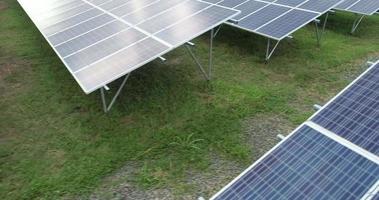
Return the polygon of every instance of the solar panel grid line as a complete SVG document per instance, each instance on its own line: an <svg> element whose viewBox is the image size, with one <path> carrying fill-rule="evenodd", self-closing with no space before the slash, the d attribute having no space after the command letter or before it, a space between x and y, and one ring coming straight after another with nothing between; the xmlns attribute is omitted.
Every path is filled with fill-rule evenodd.
<svg viewBox="0 0 379 200"><path fill-rule="evenodd" d="M181 6L186 3L190 1L191 0L183 0L182 2L175 4L177 5L171 6L171 7L160 12L158 12L155 14L149 17L145 18L144 19L139 21L139 22L135 24L136 26L144 23L145 22L155 18L158 17L158 16L171 11L176 9L180 6ZM121 18L124 18L128 16L130 14L126 14L126 15L121 16Z"/></svg>
<svg viewBox="0 0 379 200"><path fill-rule="evenodd" d="M369 151L377 156L378 150L377 148L379 120L376 116L379 116L379 111L375 107L371 109L364 104L370 104L371 106L378 106L378 91L379 84L369 80L375 78L375 81L379 79L378 75L379 65L379 61L377 61L337 95L325 104L321 109L311 116L310 120L322 126L327 127L337 134ZM369 97L371 96L375 97L374 99ZM338 123L334 122L339 119ZM364 85L364 88L359 86ZM373 89L365 88L369 87Z"/></svg>
<svg viewBox="0 0 379 200"><path fill-rule="evenodd" d="M146 36L138 40L133 43L126 46L112 53L107 55L108 56L103 57L100 59L99 59L92 63L82 67L79 69L73 72L76 73L77 73L91 67L91 66L96 65L96 64L101 62L127 49L135 45L136 44L140 43L140 42L145 40L150 37L148 36Z"/></svg>
<svg viewBox="0 0 379 200"><path fill-rule="evenodd" d="M58 13L56 12L61 13L65 12L69 10L85 4L84 2L79 3L75 1L71 1L73 2L68 3L54 9L52 9L47 12L37 12L34 14L32 15L37 15L41 18L48 18L52 16L57 14ZM64 7L66 8L62 10L62 7Z"/></svg>
<svg viewBox="0 0 379 200"><path fill-rule="evenodd" d="M75 9L79 7L81 7L85 5L85 3L79 0L74 0L70 2L66 2L62 1L63 4L58 4L60 3L52 2L52 3L56 4L56 7L51 8L51 6L49 10L43 10L43 6L42 8L37 2L33 4L35 10L31 10L31 16L36 17L37 17L40 19L53 17L56 15L58 15L70 10ZM69 7L63 10L62 11L62 7ZM27 3L31 3L33 2L29 2Z"/></svg>
<svg viewBox="0 0 379 200"><path fill-rule="evenodd" d="M72 15L65 16L57 21L53 21L55 17L58 17L58 15L55 15L51 17L46 21L45 22L42 18L40 21L37 17L37 23L39 23L42 28L45 29L56 24L60 23L73 18L80 15L92 10L96 10L93 8L91 8L88 4L84 4L76 8L71 9L66 12L59 14L61 15L65 14L65 15L69 12L74 12L76 9L80 11ZM88 7L80 10L78 9L83 7ZM42 21L44 22L39 22Z"/></svg>
<svg viewBox="0 0 379 200"><path fill-rule="evenodd" d="M252 12L249 14L245 16L238 20L241 21L246 18L254 14L267 7L272 4L266 2L260 1L256 1L259 2L266 3L268 4L259 9L253 12ZM253 0L255 1L257 0Z"/></svg>
<svg viewBox="0 0 379 200"><path fill-rule="evenodd" d="M47 37L50 37L56 35L65 31L74 27L82 24L98 17L105 14L106 13L102 13L102 14L88 18L87 19L80 22L71 26L67 27L64 28L54 33L47 35Z"/></svg>
<svg viewBox="0 0 379 200"><path fill-rule="evenodd" d="M278 1L276 0L272 2L270 2L269 4L273 5L286 7L288 8L301 10L309 12L317 13L318 14L322 14L322 13L315 11L310 10L301 8L299 7L301 6L309 1L310 0L307 0L296 6L290 6L282 4L275 3ZM265 1L259 0L255 0L253 1L264 2L269 3L267 1Z"/></svg>
<svg viewBox="0 0 379 200"><path fill-rule="evenodd" d="M58 47L66 43L75 39L84 35L88 33L99 29L103 27L116 21L118 20L114 19L110 21L103 24L101 24L101 25L89 30L75 36L70 38L69 39L54 45L54 47Z"/></svg>
<svg viewBox="0 0 379 200"><path fill-rule="evenodd" d="M370 107L364 105L364 104L359 106L361 107L356 109L348 107L342 104L339 104L337 109L330 110L330 112L333 112L338 113L342 110L346 110L351 109L351 112L358 114L356 115L364 116L364 114L360 112L362 110L360 109L365 109L365 108L369 109ZM340 98L345 100L345 102L355 102L350 99L342 96L340 96ZM366 117L369 119L374 120L372 121L378 120L371 117ZM371 99L375 102L377 100L375 99ZM376 102L377 105L379 102ZM368 98L366 99L370 99L372 98ZM368 128L370 127L365 126ZM358 106L357 104L356 106Z"/></svg>
<svg viewBox="0 0 379 200"><path fill-rule="evenodd" d="M335 8L338 10L346 11L350 12L363 15L372 15L376 13L378 11L379 7L379 3L375 2L376 1L364 2L364 0L360 0L354 1L350 0L346 0L344 1ZM373 5L368 4L371 3L377 3ZM356 5L358 8L355 8ZM362 7L359 8L359 5L360 6Z"/></svg>
<svg viewBox="0 0 379 200"><path fill-rule="evenodd" d="M236 182L243 176L262 161L269 155L274 151L280 146L284 143L296 133L304 126L305 126L305 123L303 123L295 129L282 140L279 142L272 148L263 155L258 159L251 165L246 169L230 182L214 195L209 199L211 200L215 200L215 198L225 191L228 188Z"/></svg>
<svg viewBox="0 0 379 200"><path fill-rule="evenodd" d="M246 181L244 186L248 187L254 191L265 194L264 199L280 199L284 197L287 199L307 199L311 196L316 199L320 199L338 197L338 199L345 199L354 197L358 200L358 194L361 195L371 184L367 186L358 181L364 181L364 183L372 182L372 176L373 171L368 171L369 168L373 163L366 162L364 157L358 157L361 155L353 156L355 152L341 145L341 148L345 148L344 152L338 151L329 151L329 147L334 147L333 143L340 144L332 140L326 140L320 143L318 139L314 139L306 134L301 134L302 137L309 138L304 141L296 139L293 139L286 143L286 150L287 151L272 155L271 152L277 149L281 149L277 145L241 174L210 199L215 199L238 180L239 182L233 186L233 191L222 195L222 199L236 199L227 197L237 197L237 199L260 199L253 196L240 196L239 194L240 190L235 186L241 186L242 182ZM294 179L286 182L290 183L287 186L277 182L277 179L282 178L282 172L276 172L277 168L275 167L271 169L270 166L269 159L272 159L275 155L281 162L274 165L277 166L283 166L282 162L290 162L286 161L292 150L303 149L305 152L317 146L318 151L309 151L313 156L307 156L307 160L298 160L303 163L297 163L291 167L295 168L291 170L301 174L300 175L298 180ZM296 192L289 194L293 196L280 196L282 195L273 196L273 191L269 196L268 193L260 190L261 188L270 187L270 185L258 184L259 182L255 181L254 185L248 180L241 178L244 176L253 168L259 164L259 166L265 165L268 161L267 169L264 171L270 170L269 174L273 177L270 179L275 180L275 188L279 188L283 191L287 191L291 187L301 191L306 191L307 196L300 196L301 192L297 194ZM300 185L291 185L293 182L301 184L302 176L306 177L306 173L311 173L303 165L309 165L308 169L313 170L324 169L323 173L326 173L337 178L332 180L321 179L318 171L313 171L310 175L322 182L319 184L322 188L318 191L315 190L308 185L307 180ZM248 175L256 173L258 175L254 178L270 182L269 178L265 178L265 175L260 172L258 167ZM323 165L319 163L315 165L314 162L318 162L316 158L319 154L324 155L326 152L327 157L323 156L324 160L322 158ZM347 183L355 183L347 189L342 186L339 186L338 182ZM288 143L300 143L300 145L289 147ZM339 169L339 163L348 161L350 164L344 162L343 168ZM287 136L285 140L289 140L296 131ZM320 137L329 138L320 133L319 132L316 137ZM357 171L359 165L363 171ZM278 177L272 174L271 173L276 173L280 175ZM263 158L265 158L265 162L260 163ZM299 127L308 127L304 124ZM292 159L298 155L293 154ZM363 177L363 179L356 179L354 178ZM285 153L285 158L283 159L283 153ZM309 179L313 181L312 177L308 177ZM324 165L330 168L323 168ZM306 141L306 140L310 139L309 143ZM327 197L326 194L332 195ZM340 160L336 159L336 155ZM300 133L295 136L298 137ZM330 170L328 172L324 170ZM367 175L361 173L367 173Z"/></svg>
<svg viewBox="0 0 379 200"><path fill-rule="evenodd" d="M78 50L67 55L63 57L65 59L76 54L81 52L96 45L109 39L121 33L129 30L133 28L129 27L128 28L121 30L120 31L113 34L104 38L93 43L85 47ZM125 47L125 48L130 46L134 44L132 44L130 45ZM136 43L140 41L139 40L137 41L136 42ZM99 62L102 60L98 60ZM88 68L90 65L92 64L88 65ZM148 37L147 35L145 38ZM105 56L104 59L106 59ZM113 52L116 53L118 52ZM91 63L94 64L96 63ZM122 50L121 48L120 50Z"/></svg>
<svg viewBox="0 0 379 200"><path fill-rule="evenodd" d="M326 151L326 149L321 148L320 147L319 152L311 152L312 155L313 153L313 161L311 160L307 160L307 162L298 163L296 164L300 166L304 169L303 171L299 171L295 169L289 165L286 164L286 162L283 162L283 165L287 165L287 167L297 174L298 174L300 178L306 180L302 175L307 172L304 166L308 166L313 171L312 167L315 168L319 167L320 165L324 165L328 163L324 162L317 162L317 157L321 160L323 159L317 155L322 153L322 151ZM321 173L317 171L315 171L318 177L324 179L324 181L328 180L329 181L333 181L333 180ZM350 171L345 171L337 168L336 173L339 171L347 177L349 176L350 172L353 169L350 169ZM288 149L288 155L286 156L294 156L291 158L295 159L296 155L296 154L290 152L295 152L296 149L290 150L292 149ZM333 155L338 157L342 159L343 158L347 158L342 155L341 156L340 152L335 152ZM311 184L310 182L310 185L300 189L304 190L313 185L321 190L323 188L321 188L317 185ZM299 143L295 141L292 142L300 146L304 149L306 149L310 147L308 146L303 146ZM286 161L291 162L291 160L287 160L285 156L283 157L279 155L276 156L281 159ZM339 188L340 192L345 191L343 192L348 193L353 194L349 191L343 188ZM315 145L322 146L324 145L324 143L320 143L314 142L311 146ZM298 188L301 186L294 185L290 185L291 188ZM353 165L357 165L354 162L350 162L352 166ZM284 176L280 173L276 173L280 175L279 177L283 177ZM289 180L286 179L287 182L292 182L290 178ZM333 164L334 163L330 163L328 164ZM334 162L335 160L331 161ZM323 184L318 184L321 185Z"/></svg>
<svg viewBox="0 0 379 200"><path fill-rule="evenodd" d="M78 77L73 74L75 74L75 72L71 70L71 69L67 63L55 48L52 48L54 51L64 64L66 68L70 73L74 75L74 76L73 76L76 81L80 86L81 88L85 88L85 87L80 80L80 79L76 78ZM46 34L42 34L45 39L49 44L49 45L53 47L53 46L50 41L45 35ZM42 33L43 33L38 26L36 26L38 30ZM170 50L167 50L160 55L162 55L168 52ZM153 60L155 59L149 59L145 64ZM29 15L28 11L25 9L23 10ZM85 91L86 94L91 93L86 91ZM23 0L19 0L17 1L21 1ZM22 4L23 3L19 4L22 5ZM32 21L34 20L32 19L31 19ZM119 78L122 76L118 77ZM136 68L138 68L137 66Z"/></svg>
<svg viewBox="0 0 379 200"><path fill-rule="evenodd" d="M374 162L379 165L379 157L370 152L363 148L346 139L327 129L311 121L306 121L305 124L306 125L316 130L333 140L347 147L355 152L360 155Z"/></svg>
<svg viewBox="0 0 379 200"><path fill-rule="evenodd" d="M109 80L101 82L99 85L103 85L103 86L107 84L124 76L124 75L137 69L141 66L142 66L150 62L167 53L171 51L173 49L168 48L165 50L160 52L160 53L150 57L149 59L146 59L142 62L140 62L132 67L128 68L128 71L130 72L120 73L117 75L112 77L112 80L109 81ZM87 89L85 92L88 94L100 88L97 86L88 88ZM76 74L80 73L80 71L76 73ZM149 39L148 37L147 39ZM89 67L88 69L90 69ZM82 71L84 71L83 69Z"/></svg>
<svg viewBox="0 0 379 200"><path fill-rule="evenodd" d="M357 1L349 6L349 7L346 8L346 10L348 10L352 7L360 3L362 1L360 0Z"/></svg>
<svg viewBox="0 0 379 200"><path fill-rule="evenodd" d="M133 10L133 11L124 15L125 16L130 15L141 10L142 10L147 7L155 4L161 0L156 0L154 1L153 1L138 8ZM126 6L124 5L117 7L110 10L109 11L111 12L122 7L122 6Z"/></svg>
<svg viewBox="0 0 379 200"><path fill-rule="evenodd" d="M123 18L131 23L136 24L146 20L152 18L152 16L158 16L160 12L161 13L171 10L184 3L186 3L190 0L167 0L169 1L165 1L166 5L161 4L145 7L145 9L140 10L136 12L129 14L128 13L120 15L122 19Z"/></svg>
<svg viewBox="0 0 379 200"><path fill-rule="evenodd" d="M289 183L294 182L295 178L306 180L302 175L303 174L306 168L301 168L304 169L303 171L299 171L295 169L290 165L286 164L286 162L293 162L295 159L296 154L291 154L291 149L287 149L289 154L284 156L277 155L275 156L283 160L285 160L280 165L285 166L289 169L295 174L299 176L296 177L289 177L286 175L281 171L270 171L274 174L269 174L271 175L275 175L275 177L273 176L262 176L260 173L257 177L265 182L271 180L276 179L276 185L269 184L275 191L276 189L274 188L280 188L280 186L278 182L278 178L282 180L284 182ZM261 190L264 195L266 190L268 192L271 192L266 189L264 185L259 185L258 187L254 187L254 190ZM292 189L300 191L298 186L294 184L287 185L287 189ZM304 163L297 163L297 165L306 166L311 167L309 166L317 167L306 162L302 162ZM311 183L310 182L308 187L315 187L319 189L322 189L318 187L320 186ZM322 174L317 172L321 178L322 177L326 179L326 180L330 178L327 177ZM298 193L300 194L302 199L309 199L304 195L300 193ZM243 199L249 199L250 196L248 196L242 195ZM250 179L246 179L248 180L244 182L247 183L251 180ZM263 196L267 199L272 199L265 196ZM297 197L291 197L291 199L295 199ZM289 170L285 173L290 174ZM279 192L275 192L280 195L281 193ZM318 157L316 156L315 155L314 160ZM264 162L263 165L265 165ZM281 169L284 170L284 168Z"/></svg>
<svg viewBox="0 0 379 200"><path fill-rule="evenodd" d="M155 0L157 1L153 1L143 6L136 9L129 13L122 15L121 14L121 18L123 18L127 16L131 15L145 9L145 8L155 5L153 4L157 4L157 3L161 1L159 0Z"/></svg>
<svg viewBox="0 0 379 200"><path fill-rule="evenodd" d="M191 17L192 17L210 8L215 5L209 4L208 6L192 14L191 15L184 18L180 20L179 20L172 24L166 27L165 28L153 33L155 35L160 33L180 23ZM229 7L228 9L230 9Z"/></svg>
<svg viewBox="0 0 379 200"><path fill-rule="evenodd" d="M60 55L58 51L54 48L52 48L55 53L60 59L64 64L64 65L68 71L72 74L74 74L74 73L68 66L68 65ZM77 83L78 83L81 88L85 88L83 84L81 82L76 76L73 76L73 77ZM42 34L42 35L44 38L49 44L49 45L53 47L53 46L45 34ZM26 14L27 12L27 15L29 15L28 10L23 7L22 3L20 3L20 4L23 9ZM33 20L34 19L30 18L36 26L37 29L42 33L43 33L42 31L36 24ZM16 0L19 2L23 2L25 0Z"/></svg>
<svg viewBox="0 0 379 200"><path fill-rule="evenodd" d="M131 24L123 19L106 10L95 5L90 2L86 1L88 0L82 0L93 6L96 8L97 8L108 14L113 17L122 22L130 26L147 35L154 39L171 48L172 48L172 45L164 41L159 38L158 38L142 29L132 24Z"/></svg>
<svg viewBox="0 0 379 200"><path fill-rule="evenodd" d="M374 198L375 196L375 195L379 194L379 179L369 190L361 199L362 200L370 200Z"/></svg>
<svg viewBox="0 0 379 200"><path fill-rule="evenodd" d="M282 40L290 35L303 27L304 26L295 26L298 28L291 28L290 31L286 30L285 32L283 27L283 29L282 29L277 25L275 25L276 22L280 20L283 20L283 18L290 15L290 14L294 14L292 13L299 10L298 9L294 9L284 15L280 18L276 20L275 20L268 24L256 30L256 32L262 35L265 34L262 29L271 30L275 29L275 28L282 31L282 34L280 34L277 36L272 36L275 34L271 34L272 39L273 38L277 38L278 41ZM315 16L309 16L307 20L302 22L301 23L305 25L310 23L314 21L320 16L317 15L313 15ZM306 18L305 17L303 14L303 18L298 18L298 20L302 20ZM294 24L292 25L295 25L296 20L293 20ZM269 26L273 26L274 27L269 27ZM268 35L267 33L266 35Z"/></svg>

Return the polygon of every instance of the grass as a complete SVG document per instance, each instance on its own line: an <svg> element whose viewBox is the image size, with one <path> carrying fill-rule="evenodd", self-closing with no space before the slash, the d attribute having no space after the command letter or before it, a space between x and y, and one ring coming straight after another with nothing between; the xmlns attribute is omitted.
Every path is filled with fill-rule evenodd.
<svg viewBox="0 0 379 200"><path fill-rule="evenodd" d="M348 83L351 78L362 70L359 66L369 57L379 55L378 16L365 19L355 36L348 35L348 31L354 18L351 14L340 13L332 16L321 48L317 48L313 26L304 28L294 34L295 39L282 42L269 64L263 63L265 44L264 38L228 27L223 28L215 42L215 78L210 84L206 83L182 47L168 54L166 64L155 61L139 69L133 73L127 86L112 111L106 115L102 112L98 92L85 96L69 73L19 6L15 0L3 0L1 5L7 5L0 12L0 195L5 199L54 199L88 195L104 178L130 161L144 163L135 183L144 187L159 187L186 188L181 181L187 170L206 170L210 151L248 165L250 152L247 143L243 141L242 123L244 119L263 113L282 116L295 125L300 123L312 113L311 104L323 102ZM206 61L207 41L202 37L195 40L197 53Z"/></svg>

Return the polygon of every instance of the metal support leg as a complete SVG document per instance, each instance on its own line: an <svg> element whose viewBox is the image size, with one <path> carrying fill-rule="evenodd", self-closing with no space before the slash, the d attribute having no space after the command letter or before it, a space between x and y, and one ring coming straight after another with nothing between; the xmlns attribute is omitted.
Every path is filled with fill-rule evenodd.
<svg viewBox="0 0 379 200"><path fill-rule="evenodd" d="M192 50L190 45L187 45L185 46L188 51L190 55L197 65L207 81L211 80L212 71L213 61L213 43L214 35L214 30L213 28L210 32L209 50L209 55L208 72L204 69L202 65Z"/></svg>
<svg viewBox="0 0 379 200"><path fill-rule="evenodd" d="M266 56L265 60L268 61L271 57L276 49L280 41L276 41L274 46L271 50L271 40L272 39L268 38L267 43Z"/></svg>
<svg viewBox="0 0 379 200"><path fill-rule="evenodd" d="M351 35L352 34L355 32L359 25L362 21L364 17L364 15L359 15L357 14L356 20L355 18L351 31Z"/></svg>
<svg viewBox="0 0 379 200"><path fill-rule="evenodd" d="M116 93L113 97L109 105L107 105L104 88L102 88L100 89L101 97L103 105L103 109L105 113L106 112L110 111L110 110L114 104L117 98L120 94L126 83L130 75L130 74L131 73L127 74L121 84Z"/></svg>
<svg viewBox="0 0 379 200"><path fill-rule="evenodd" d="M221 29L222 28L222 24L219 26L218 27L215 32L213 37L215 38Z"/></svg>
<svg viewBox="0 0 379 200"><path fill-rule="evenodd" d="M323 23L321 32L320 32L318 24L319 24L319 21L315 21L316 34L317 42L318 46L322 45L321 44L322 37L325 32L327 21L328 21L329 13L326 13L326 15Z"/></svg>

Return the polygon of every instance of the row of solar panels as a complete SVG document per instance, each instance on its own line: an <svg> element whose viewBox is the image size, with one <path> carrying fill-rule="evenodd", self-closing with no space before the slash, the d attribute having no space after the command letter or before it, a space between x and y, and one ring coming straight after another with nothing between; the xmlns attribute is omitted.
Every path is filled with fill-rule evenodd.
<svg viewBox="0 0 379 200"><path fill-rule="evenodd" d="M343 0L213 0L207 0L208 2L192 0L52 0L37 0L33 1L19 0L21 5L59 56L86 94L103 87L107 84L149 62L186 42L232 18L239 22L235 26L278 40L282 39L332 8ZM377 3L373 3L370 7L375 7Z"/></svg>
<svg viewBox="0 0 379 200"><path fill-rule="evenodd" d="M163 1L151 0L94 0L90 1L82 0L53 0L49 1L41 0L32 1L26 0L19 0L20 3L53 48L85 92L89 93L103 86L177 47L186 42L233 17L238 11L198 1L167 0Z"/></svg>
<svg viewBox="0 0 379 200"><path fill-rule="evenodd" d="M329 199L340 200L355 199L375 200L379 199L379 61L368 70L326 105L306 122L298 128L283 141L270 151L212 198L217 200L236 199L292 199Z"/></svg>
<svg viewBox="0 0 379 200"><path fill-rule="evenodd" d="M211 3L239 10L241 10L241 14L233 18L234 22L228 24L276 40L281 40L287 37L297 30L334 8L362 14L371 15L379 9L379 1L375 0L327 0L204 0Z"/></svg>

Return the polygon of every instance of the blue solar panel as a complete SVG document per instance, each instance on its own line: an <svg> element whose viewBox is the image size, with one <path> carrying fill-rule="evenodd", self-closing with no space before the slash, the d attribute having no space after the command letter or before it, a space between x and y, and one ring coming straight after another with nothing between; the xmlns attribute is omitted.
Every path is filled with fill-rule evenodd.
<svg viewBox="0 0 379 200"><path fill-rule="evenodd" d="M346 0L344 1L336 7L337 9L349 11L355 13L366 15L372 15L376 13L379 9L379 1L377 0Z"/></svg>
<svg viewBox="0 0 379 200"><path fill-rule="evenodd" d="M212 198L218 200L237 199L250 200L283 199L295 200L312 199L331 199L336 200L359 199L365 195L379 179L379 165L371 161L313 129L307 126L302 126L289 138L267 155L259 162L254 165L226 188Z"/></svg>
<svg viewBox="0 0 379 200"><path fill-rule="evenodd" d="M379 64L376 64L366 73L333 101L329 104L315 116L310 120L316 123L359 146L379 156Z"/></svg>

